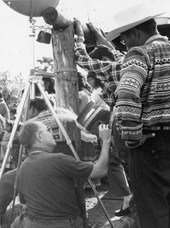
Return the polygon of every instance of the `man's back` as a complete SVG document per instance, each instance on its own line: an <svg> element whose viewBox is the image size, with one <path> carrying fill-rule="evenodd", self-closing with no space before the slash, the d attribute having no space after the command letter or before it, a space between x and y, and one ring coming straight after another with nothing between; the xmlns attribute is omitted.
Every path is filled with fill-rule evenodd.
<svg viewBox="0 0 170 228"><path fill-rule="evenodd" d="M134 47L129 50L125 58L123 65L122 73L121 82L117 88L115 95L118 99L116 106L121 108L121 113L117 115L123 116L124 119L128 118L127 110L131 110L131 117L134 128L138 125L139 126L138 133L140 128L142 127L141 122L142 120L143 125L147 127L158 125L163 125L169 124L169 118L167 118L170 112L170 60L170 42L168 42L166 38L158 35L152 37L152 39L147 41L144 46L138 47ZM134 134L131 134L131 140L134 140ZM127 122L130 124L130 121ZM126 95L128 92L128 96Z"/></svg>
<svg viewBox="0 0 170 228"><path fill-rule="evenodd" d="M46 152L39 152L37 148L37 151L31 153L28 157L24 162L21 167L19 178L19 188L20 198L22 202L23 196L28 208L28 214L33 217L40 219L52 220L62 218L67 218L79 215L79 212L75 195L74 190L74 178L81 176L87 179L92 169L92 165L87 164L83 166L79 166L80 172L77 171L78 165L75 166L76 161L73 157L64 155L60 153L55 154L51 154Z"/></svg>

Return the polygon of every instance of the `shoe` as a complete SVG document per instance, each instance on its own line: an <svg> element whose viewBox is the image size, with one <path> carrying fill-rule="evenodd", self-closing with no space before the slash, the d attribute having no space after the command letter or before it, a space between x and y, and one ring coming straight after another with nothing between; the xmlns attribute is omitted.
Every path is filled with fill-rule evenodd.
<svg viewBox="0 0 170 228"><path fill-rule="evenodd" d="M115 211L114 215L115 213L115 216L120 217L131 213L130 210L129 206L128 208L124 209L121 208L119 211Z"/></svg>

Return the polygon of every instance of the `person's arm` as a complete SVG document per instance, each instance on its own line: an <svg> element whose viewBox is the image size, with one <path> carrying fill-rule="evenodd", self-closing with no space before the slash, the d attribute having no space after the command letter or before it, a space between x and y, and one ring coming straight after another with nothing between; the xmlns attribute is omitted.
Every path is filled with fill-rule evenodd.
<svg viewBox="0 0 170 228"><path fill-rule="evenodd" d="M109 156L109 152L111 137L111 129L109 129L108 125L101 124L99 127L99 136L102 140L103 142L101 152L99 158L94 165L91 173L89 177L91 179L99 178L107 175L108 170Z"/></svg>
<svg viewBox="0 0 170 228"><path fill-rule="evenodd" d="M118 61L122 62L123 57L124 59L124 54L115 48L114 44L107 40L105 36L104 36L102 32L104 32L100 29L95 27L92 23L88 23L87 25L91 32L95 34L95 35L97 46L103 46L107 47L110 52L112 52L113 55L116 61Z"/></svg>
<svg viewBox="0 0 170 228"><path fill-rule="evenodd" d="M141 93L141 89L144 83L147 76L147 65L145 60L136 49L136 53L133 47L128 53L125 58L121 72L121 79L117 88L115 92L116 102L116 116L118 120L117 128L119 133L121 134L121 138L126 141L136 143L142 138L142 132L143 124L140 119L142 111L142 106L140 98ZM134 64L136 59L135 58L138 54L138 63L142 64ZM142 70L140 69L143 65Z"/></svg>
<svg viewBox="0 0 170 228"><path fill-rule="evenodd" d="M120 60L118 61L111 61L107 60L107 61L95 59L90 57L90 56L87 52L83 40L81 40L81 36L83 35L83 32L80 21L75 20L76 34L80 34L80 39L77 39L75 46L75 60L77 64L78 65L83 69L87 71L94 71L96 74L97 78L101 80L104 83L102 99L107 103L110 107L114 105L114 99L113 94L120 80L120 72L124 55L121 54L121 61L117 56L116 58Z"/></svg>
<svg viewBox="0 0 170 228"><path fill-rule="evenodd" d="M125 142L126 146L130 148L134 148L139 146L143 144L147 138L154 137L154 134L143 135L143 123L141 119L142 114L141 91L147 77L148 69L148 64L147 56L145 56L140 48L136 47L131 49L126 56L125 61L122 68L121 75L121 79L115 93L116 101L116 117L118 121L117 124L117 129L122 138Z"/></svg>
<svg viewBox="0 0 170 228"><path fill-rule="evenodd" d="M84 35L82 27L80 21L79 21L75 19L75 23L76 33L77 37L75 45L75 60L78 65L83 69L89 71L95 71L95 74L96 72L98 78L103 81L107 81L108 80L110 76L112 71L115 70L120 67L117 66L117 64L119 65L121 64L116 62L110 61L104 61L96 59L92 59L87 52L86 49L84 42ZM114 80L116 80L116 77L114 77Z"/></svg>

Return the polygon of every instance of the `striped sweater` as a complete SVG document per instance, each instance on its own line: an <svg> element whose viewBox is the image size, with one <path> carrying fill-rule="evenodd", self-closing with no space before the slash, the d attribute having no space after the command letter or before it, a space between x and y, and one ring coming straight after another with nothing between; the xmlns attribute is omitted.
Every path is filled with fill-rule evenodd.
<svg viewBox="0 0 170 228"><path fill-rule="evenodd" d="M116 116L118 120L118 128L121 135L122 139L129 141L136 142L142 138L144 126L149 127L157 125L165 125L170 124L170 43L167 38L159 35L156 35L147 40L144 46L134 47L130 49L125 57L122 67L121 74L121 79L119 84L115 92L116 102Z"/></svg>

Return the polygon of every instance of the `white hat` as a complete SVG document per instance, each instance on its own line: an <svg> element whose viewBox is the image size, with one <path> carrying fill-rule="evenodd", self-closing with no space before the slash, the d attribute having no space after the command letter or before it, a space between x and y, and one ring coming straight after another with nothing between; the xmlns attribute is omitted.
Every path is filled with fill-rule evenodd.
<svg viewBox="0 0 170 228"><path fill-rule="evenodd" d="M151 6L150 8L143 4L138 4L136 5L131 7L115 15L114 20L115 18L116 28L117 29L111 30L113 31L107 33L106 38L109 42L110 41L114 39L120 35L120 33L122 33L132 28L149 20L155 18L160 15L164 13L163 12L161 13L151 12Z"/></svg>

